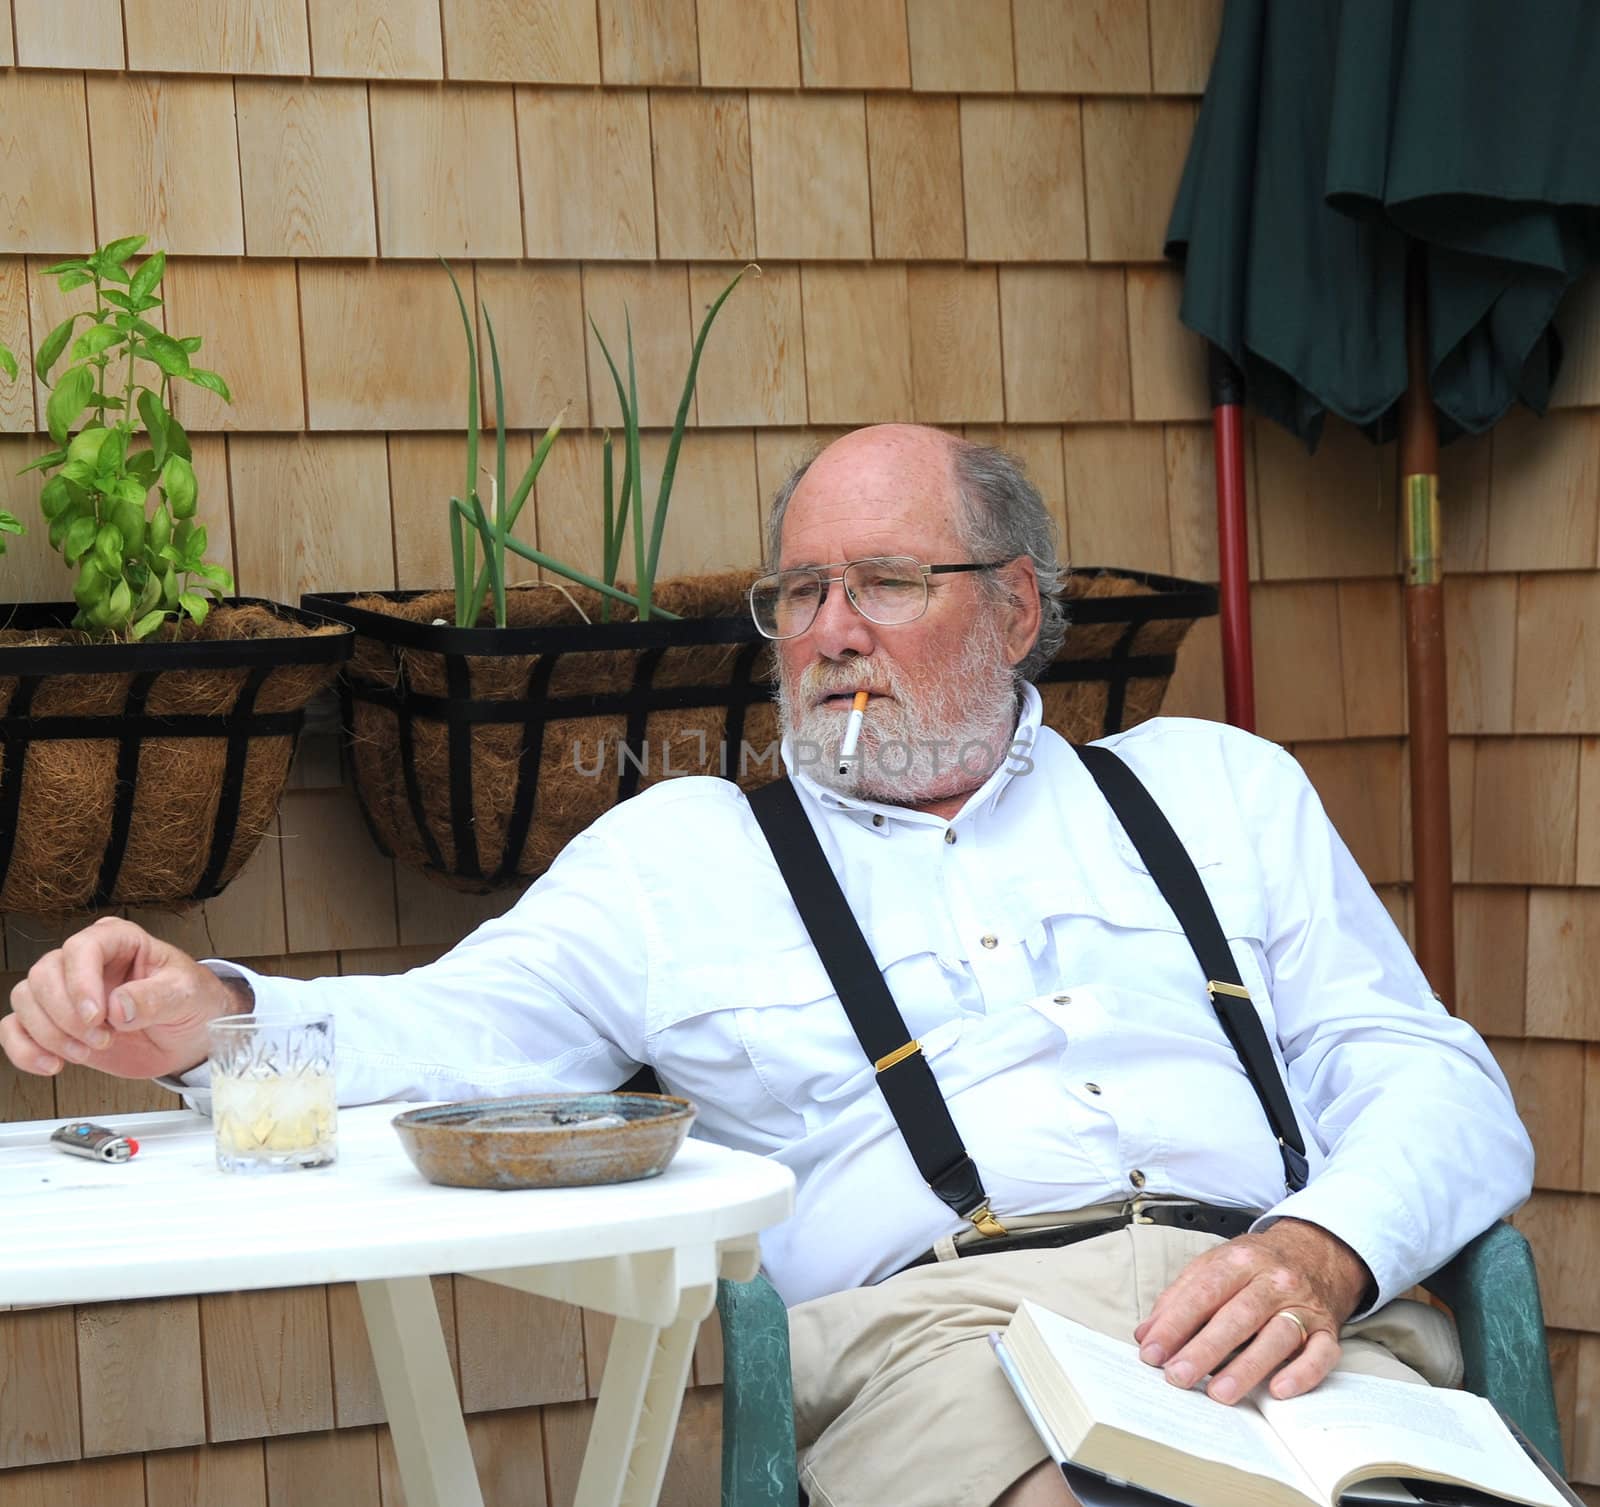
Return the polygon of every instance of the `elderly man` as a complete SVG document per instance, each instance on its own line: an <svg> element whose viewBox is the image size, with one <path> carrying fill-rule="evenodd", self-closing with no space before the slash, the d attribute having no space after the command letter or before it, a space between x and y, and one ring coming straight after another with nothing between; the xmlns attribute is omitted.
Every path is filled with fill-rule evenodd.
<svg viewBox="0 0 1600 1507"><path fill-rule="evenodd" d="M814 1504L1041 1504L1069 1500L982 1341L1027 1296L1136 1342L1147 1363L1227 1404L1262 1383L1281 1397L1310 1389L1338 1363L1414 1378L1439 1316L1389 1302L1527 1195L1532 1154L1500 1074L1475 1034L1442 1010L1294 764L1279 748L1219 725L1160 720L1106 741L1164 812L1188 857L1156 861L1104 766L1042 727L1034 674L1061 641L1053 531L1037 494L1006 457L928 429L887 425L846 435L786 483L773 508L771 576L751 594L758 625L776 644L791 790L788 827L728 782L690 778L660 783L597 821L518 902L438 961L399 978L271 979L220 962L202 966L122 920L98 921L39 963L16 989L0 1042L19 1069L46 1074L73 1060L126 1076L183 1073L203 1063L207 1021L235 1010L332 1009L338 1017L340 1092L346 1102L611 1088L643 1063L699 1105L701 1134L787 1162L799 1178L797 1214L764 1243L765 1266L791 1307L802 1474ZM858 691L869 694L854 759L840 763L839 743ZM835 879L833 926L812 912ZM1202 879L1172 903L1175 868ZM865 940L852 966L833 932ZM872 1060L874 1031L905 1046Z"/></svg>

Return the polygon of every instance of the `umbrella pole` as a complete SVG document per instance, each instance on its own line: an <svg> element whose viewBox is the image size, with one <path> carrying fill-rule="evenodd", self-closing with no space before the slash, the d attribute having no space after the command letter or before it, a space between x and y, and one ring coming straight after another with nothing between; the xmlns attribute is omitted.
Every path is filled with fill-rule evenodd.
<svg viewBox="0 0 1600 1507"><path fill-rule="evenodd" d="M1417 959L1435 992L1452 1007L1455 995L1449 758L1436 413L1428 386L1424 265L1421 250L1413 244L1408 258L1406 300L1408 387L1399 407L1400 486L1405 545L1405 588L1415 947Z"/></svg>
<svg viewBox="0 0 1600 1507"><path fill-rule="evenodd" d="M1255 725L1243 433L1244 382L1242 373L1224 351L1213 345L1208 347L1208 376L1213 418L1218 520L1220 604L1226 721L1252 733Z"/></svg>

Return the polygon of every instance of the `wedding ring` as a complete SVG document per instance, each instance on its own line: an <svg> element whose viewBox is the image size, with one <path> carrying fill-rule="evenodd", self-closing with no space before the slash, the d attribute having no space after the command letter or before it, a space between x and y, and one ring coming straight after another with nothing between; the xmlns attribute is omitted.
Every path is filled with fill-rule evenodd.
<svg viewBox="0 0 1600 1507"><path fill-rule="evenodd" d="M1295 1311L1288 1309L1276 1311L1273 1317L1287 1320L1299 1330L1300 1336L1300 1346L1302 1349L1309 1340L1310 1332L1305 1322Z"/></svg>

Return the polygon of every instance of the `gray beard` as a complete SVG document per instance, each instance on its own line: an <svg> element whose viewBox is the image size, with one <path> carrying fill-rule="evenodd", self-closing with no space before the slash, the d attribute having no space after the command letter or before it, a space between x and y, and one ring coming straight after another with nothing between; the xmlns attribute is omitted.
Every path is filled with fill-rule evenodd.
<svg viewBox="0 0 1600 1507"><path fill-rule="evenodd" d="M960 657L941 678L937 691L919 695L908 688L904 674L891 661L866 658L808 666L794 684L780 672L778 702L796 770L840 794L892 804L917 805L969 792L982 784L1006 756L1017 722L1017 683L1014 668L1006 659L1002 634L992 614L981 612L961 645ZM870 686L890 691L893 702L874 702L866 714L850 773L838 774L838 756L849 712L815 704L818 695Z"/></svg>

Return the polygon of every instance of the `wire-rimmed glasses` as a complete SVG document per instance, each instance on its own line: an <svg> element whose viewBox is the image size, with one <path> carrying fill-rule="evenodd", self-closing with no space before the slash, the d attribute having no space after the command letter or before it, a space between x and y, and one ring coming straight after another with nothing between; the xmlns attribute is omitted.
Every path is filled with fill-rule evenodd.
<svg viewBox="0 0 1600 1507"><path fill-rule="evenodd" d="M909 556L880 556L811 567L799 567L768 574L755 581L748 592L751 611L757 630L769 639L784 640L801 635L811 627L832 583L841 583L850 604L867 620L882 626L902 625L922 617L928 605L928 575L992 570L1008 562L972 562L926 565Z"/></svg>

